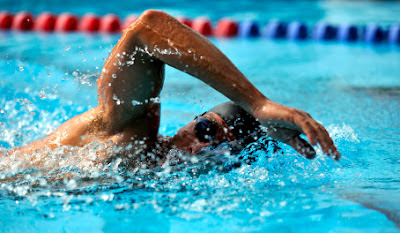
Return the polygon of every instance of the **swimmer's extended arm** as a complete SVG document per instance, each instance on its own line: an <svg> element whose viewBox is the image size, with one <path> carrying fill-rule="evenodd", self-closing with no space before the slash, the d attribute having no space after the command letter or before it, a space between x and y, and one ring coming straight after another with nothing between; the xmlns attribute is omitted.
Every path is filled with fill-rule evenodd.
<svg viewBox="0 0 400 233"><path fill-rule="evenodd" d="M309 114L303 111L278 104L268 99L256 88L246 78L226 56L209 41L204 37L167 14L159 11L150 10L143 13L140 18L125 31L105 65L101 77L98 82L99 86L99 100L102 110L106 116L110 131L117 131L124 127L137 118L143 117L152 105L144 104L132 106L131 102L149 103L149 99L157 97L161 89L163 81L163 64L165 63L190 74L200 79L238 104L255 117L265 126L274 127L279 130L272 136L290 145L305 156L310 157L314 155L312 148L308 143L298 136L304 132L312 145L320 144L324 152L338 159L340 155L324 127L313 119ZM151 111L152 114L157 114L157 111Z"/></svg>

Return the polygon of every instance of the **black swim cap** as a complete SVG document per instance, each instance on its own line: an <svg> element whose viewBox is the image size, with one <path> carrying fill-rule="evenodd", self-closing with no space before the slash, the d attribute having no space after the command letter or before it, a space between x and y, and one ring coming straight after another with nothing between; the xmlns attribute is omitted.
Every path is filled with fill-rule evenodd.
<svg viewBox="0 0 400 233"><path fill-rule="evenodd" d="M242 147L248 144L256 141L262 134L261 125L253 116L246 112L243 108L231 101L229 101L218 105L208 111L208 112L212 112L218 114L228 125L230 130L231 130L237 141Z"/></svg>

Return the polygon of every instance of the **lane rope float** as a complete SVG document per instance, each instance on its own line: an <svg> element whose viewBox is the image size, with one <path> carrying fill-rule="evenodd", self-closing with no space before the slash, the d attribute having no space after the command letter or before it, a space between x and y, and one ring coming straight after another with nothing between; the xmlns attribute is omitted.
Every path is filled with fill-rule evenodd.
<svg viewBox="0 0 400 233"><path fill-rule="evenodd" d="M375 23L371 23L364 26L359 26L348 24L335 25L324 22L318 22L314 25L307 25L299 21L283 22L276 20L271 20L267 24L263 25L253 20L245 20L241 22L237 22L231 19L227 18L220 19L215 25L207 18L203 17L199 17L192 20L186 17L176 17L179 21L197 31L205 36L212 36L226 38L238 37L245 38L253 38L262 37L271 39L306 40L324 41L357 42L361 41L370 44L379 44L386 43L392 45L400 45L400 24L392 24L387 27L383 27ZM138 15L129 15L122 20L118 15L112 14L101 16L89 13L80 17L71 13L64 13L57 15L50 12L44 12L39 14L35 17L30 12L24 11L15 14L5 11L0 11L0 31L7 31L11 30L23 32L33 31L49 33L54 32L70 33L72 32L95 33L104 33L106 34L119 33L137 20Z"/></svg>

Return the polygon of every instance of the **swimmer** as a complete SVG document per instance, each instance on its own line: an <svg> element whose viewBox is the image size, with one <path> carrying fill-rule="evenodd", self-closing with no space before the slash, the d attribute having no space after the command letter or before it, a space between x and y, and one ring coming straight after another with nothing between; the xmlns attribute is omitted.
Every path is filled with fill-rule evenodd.
<svg viewBox="0 0 400 233"><path fill-rule="evenodd" d="M267 98L254 86L248 80L225 55L203 36L164 12L152 10L147 10L131 25L126 29L109 56L97 81L98 87L98 106L70 119L49 135L20 148L15 148L10 152L31 153L47 147L51 150L65 146L82 147L91 143L119 145L129 154L141 151L152 155L158 166L162 165L169 150L178 149L194 155L200 152L202 148L227 142L235 142L239 145L245 145L255 141L261 134L261 125L269 129L269 136L289 145L299 153L308 158L314 158L316 153L312 146L319 144L324 153L336 159L340 159L340 154L324 127L304 111L278 104ZM158 134L160 119L160 104L158 98L164 82L164 68L166 64L185 72L201 80L229 98L231 101L217 106L197 117L179 130L173 137L164 137ZM301 133L306 135L308 142L300 137Z"/></svg>

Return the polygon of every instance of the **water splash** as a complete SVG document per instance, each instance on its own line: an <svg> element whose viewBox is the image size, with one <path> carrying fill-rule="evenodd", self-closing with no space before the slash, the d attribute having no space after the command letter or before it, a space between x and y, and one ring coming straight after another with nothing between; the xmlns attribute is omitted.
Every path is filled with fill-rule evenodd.
<svg viewBox="0 0 400 233"><path fill-rule="evenodd" d="M200 220L211 214L226 220L242 212L246 212L246 221L251 221L255 226L262 225L265 218L279 220L281 212L289 211L294 214L290 206L299 206L298 202L302 202L297 214L311 212L316 210L313 194L307 191L331 186L333 182L332 177L338 166L323 159L323 155L319 153L316 160L308 160L301 157L291 149L264 136L238 153L230 144L223 144L216 148L205 148L202 155L193 157L179 150L172 150L168 152L166 161L162 167L143 166L143 154L138 154L136 165L128 164L124 157L114 156L106 160L98 152L105 151L117 154L121 147L92 144L81 148L65 147L53 151L44 150L32 155L15 155L0 159L0 176L1 182L0 191L19 199L19 205L41 206L50 205L54 208L40 210L40 214L53 218L61 218L66 213L90 208L95 203L111 210L139 213L163 213L188 220ZM345 127L332 126L338 129L337 133L346 138L351 130ZM25 166L33 163L40 163L45 166L35 169L30 169ZM32 156L25 159L29 164L21 163L21 156Z"/></svg>
<svg viewBox="0 0 400 233"><path fill-rule="evenodd" d="M78 70L74 71L73 70L72 74L75 78L74 79L75 83L77 83L83 85L92 86L93 84L99 76L100 75L99 72L90 73L88 72L82 72Z"/></svg>

